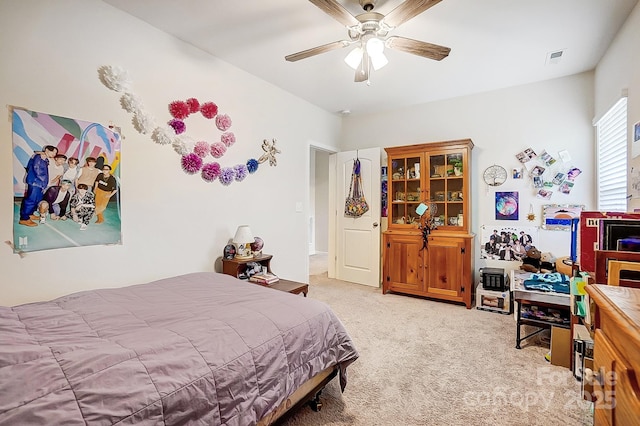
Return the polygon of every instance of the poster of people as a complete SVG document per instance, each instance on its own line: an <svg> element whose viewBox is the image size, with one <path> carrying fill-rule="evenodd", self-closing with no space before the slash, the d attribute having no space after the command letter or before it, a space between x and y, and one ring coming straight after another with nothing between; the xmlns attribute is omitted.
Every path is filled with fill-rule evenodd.
<svg viewBox="0 0 640 426"><path fill-rule="evenodd" d="M521 261L526 255L526 251L532 246L534 246L538 238L538 228L530 226L511 226L483 225L481 228L481 248L480 259L486 259L512 261Z"/></svg>
<svg viewBox="0 0 640 426"><path fill-rule="evenodd" d="M17 108L12 108L14 214L14 252L19 253L70 247L121 243L120 186L120 163L121 137L114 127Z"/></svg>

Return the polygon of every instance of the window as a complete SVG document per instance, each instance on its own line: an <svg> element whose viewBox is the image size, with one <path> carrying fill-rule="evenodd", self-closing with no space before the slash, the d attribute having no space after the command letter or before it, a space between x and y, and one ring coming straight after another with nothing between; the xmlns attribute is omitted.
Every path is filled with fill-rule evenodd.
<svg viewBox="0 0 640 426"><path fill-rule="evenodd" d="M627 98L623 96L596 124L597 168L598 190L597 194L599 211L614 211L623 212L627 210L627 109Z"/></svg>

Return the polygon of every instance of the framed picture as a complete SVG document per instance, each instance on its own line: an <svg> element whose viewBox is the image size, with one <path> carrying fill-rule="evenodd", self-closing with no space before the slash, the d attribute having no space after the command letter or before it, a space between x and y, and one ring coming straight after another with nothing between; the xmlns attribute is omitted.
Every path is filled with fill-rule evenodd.
<svg viewBox="0 0 640 426"><path fill-rule="evenodd" d="M580 218L580 213L584 210L584 205L554 204L542 205L543 210L542 215L542 229L554 230L571 231L571 220L575 218Z"/></svg>
<svg viewBox="0 0 640 426"><path fill-rule="evenodd" d="M510 191L512 192L495 192L495 220L518 220L519 205L518 198L518 192Z"/></svg>
<svg viewBox="0 0 640 426"><path fill-rule="evenodd" d="M640 122L636 122L638 123L635 123L634 128L633 138L634 142L640 141Z"/></svg>

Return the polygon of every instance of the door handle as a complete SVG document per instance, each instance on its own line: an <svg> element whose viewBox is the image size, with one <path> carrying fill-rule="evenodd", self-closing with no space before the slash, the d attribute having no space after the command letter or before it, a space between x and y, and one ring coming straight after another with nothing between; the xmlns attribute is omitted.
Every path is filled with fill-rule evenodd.
<svg viewBox="0 0 640 426"><path fill-rule="evenodd" d="M374 222L373 225L374 228L378 226L378 222Z"/></svg>

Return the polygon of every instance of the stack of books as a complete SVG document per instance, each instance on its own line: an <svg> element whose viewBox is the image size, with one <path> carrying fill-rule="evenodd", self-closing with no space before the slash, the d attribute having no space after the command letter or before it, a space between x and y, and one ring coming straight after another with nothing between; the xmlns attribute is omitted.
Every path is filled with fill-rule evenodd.
<svg viewBox="0 0 640 426"><path fill-rule="evenodd" d="M279 279L276 275L266 272L268 273L260 273L252 275L249 279L249 281L263 285L269 285L278 281Z"/></svg>

